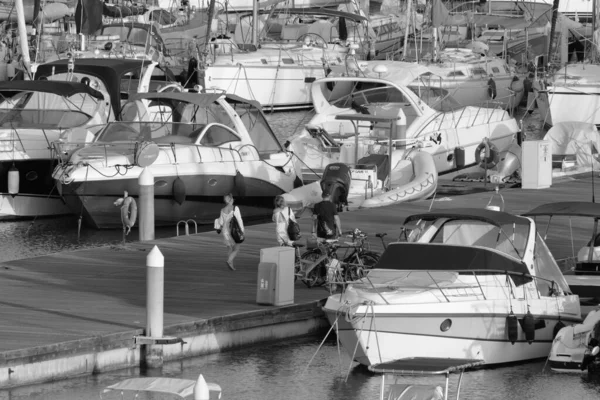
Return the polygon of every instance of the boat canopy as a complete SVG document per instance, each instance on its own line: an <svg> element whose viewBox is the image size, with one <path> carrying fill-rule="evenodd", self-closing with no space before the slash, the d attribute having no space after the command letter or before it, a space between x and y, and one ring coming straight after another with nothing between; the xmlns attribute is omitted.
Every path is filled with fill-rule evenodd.
<svg viewBox="0 0 600 400"><path fill-rule="evenodd" d="M419 214L410 215L405 219L404 224L406 224L420 220L431 220L443 218L467 220L474 220L488 223L500 227L504 225L524 225L529 226L530 222L526 218L503 212L490 210L482 208L457 208L459 209L440 210Z"/></svg>
<svg viewBox="0 0 600 400"><path fill-rule="evenodd" d="M0 93L4 94L8 92L9 93L25 91L49 93L55 94L62 97L70 97L79 93L88 94L99 99L103 99L103 95L98 91L83 83L78 82L58 81L42 81L20 80L16 80L14 81L10 81L0 82Z"/></svg>
<svg viewBox="0 0 600 400"><path fill-rule="evenodd" d="M454 372L459 372L465 369L483 365L485 364L485 360L475 359L434 358L426 357L418 357L414 358L407 358L379 364L372 365L367 368L374 373L381 373L401 375L433 375L446 374Z"/></svg>
<svg viewBox="0 0 600 400"><path fill-rule="evenodd" d="M537 207L523 215L528 217L543 216L574 216L596 218L600 218L600 203L584 202L577 202L558 202L545 204Z"/></svg>
<svg viewBox="0 0 600 400"><path fill-rule="evenodd" d="M125 391L144 392L165 393L185 398L193 394L196 381L185 379L171 378L157 377L155 378L135 378L127 379L107 387L102 391L105 393L115 390ZM207 383L210 392L215 392L220 393L222 388L218 385L213 383Z"/></svg>
<svg viewBox="0 0 600 400"><path fill-rule="evenodd" d="M102 80L111 98L111 106L113 107L114 115L119 115L119 110L121 102L121 81L127 73L132 73L141 78L141 70L154 62L147 60L135 60L116 58L109 59L93 58L77 58L74 63L74 72L92 76ZM43 78L48 78L55 74L63 74L69 72L69 59L63 59L39 65L36 74L36 80ZM175 77L171 76L172 80L175 81Z"/></svg>
<svg viewBox="0 0 600 400"><path fill-rule="evenodd" d="M424 271L452 271L461 273L494 274L510 273L514 282L519 285L533 280L525 263L517 258L495 249L479 246L454 245L448 244L411 242L409 243L393 243L385 250L375 268L380 269Z"/></svg>

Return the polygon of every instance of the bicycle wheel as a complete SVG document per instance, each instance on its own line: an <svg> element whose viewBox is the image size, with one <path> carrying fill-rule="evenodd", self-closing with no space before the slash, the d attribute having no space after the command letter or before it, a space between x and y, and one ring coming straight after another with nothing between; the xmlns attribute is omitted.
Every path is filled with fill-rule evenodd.
<svg viewBox="0 0 600 400"><path fill-rule="evenodd" d="M345 275L347 280L353 281L358 280L362 278L366 275L366 271L372 269L377 263L379 261L380 255L377 253L369 251L364 251L362 252L353 254L343 261L348 263Z"/></svg>
<svg viewBox="0 0 600 400"><path fill-rule="evenodd" d="M324 265L325 259L318 264L319 265L314 266L311 270L302 280L305 285L310 288L315 286L319 286L325 284L325 269ZM324 255L320 249L315 249L313 250L309 250L302 254L301 259L304 262L305 268L316 261Z"/></svg>

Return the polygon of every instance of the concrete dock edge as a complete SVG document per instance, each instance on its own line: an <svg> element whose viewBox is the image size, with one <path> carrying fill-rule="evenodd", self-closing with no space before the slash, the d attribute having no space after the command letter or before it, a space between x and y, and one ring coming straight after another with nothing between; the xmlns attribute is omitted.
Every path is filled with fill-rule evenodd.
<svg viewBox="0 0 600 400"><path fill-rule="evenodd" d="M165 345L163 351L165 361L170 361L235 349L245 346L274 340L318 334L325 331L329 326L322 309L325 299L308 303L277 307L166 326L164 330L164 335L182 338L184 343ZM139 329L36 347L9 351L0 353L0 388L3 389L100 373L120 369L140 366L142 354L142 346L136 345L133 337L144 335L144 329Z"/></svg>

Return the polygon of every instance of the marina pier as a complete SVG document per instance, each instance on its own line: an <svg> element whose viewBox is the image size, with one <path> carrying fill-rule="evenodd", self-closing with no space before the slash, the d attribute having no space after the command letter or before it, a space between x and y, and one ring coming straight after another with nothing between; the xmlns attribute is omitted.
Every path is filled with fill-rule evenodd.
<svg viewBox="0 0 600 400"><path fill-rule="evenodd" d="M146 324L146 255L156 244L165 258L164 336L181 338L184 342L164 345L163 354L166 361L233 349L241 346L297 336L324 333L328 327L321 308L328 292L320 288L308 289L298 281L295 286L295 305L279 307L256 305L257 272L260 249L276 245L273 222L247 227L245 240L236 263L237 271L230 271L225 264L226 252L220 236L213 231L198 234L144 242L129 242L121 246L109 246L0 263L0 387L7 388L136 366L140 364L141 345L135 339L143 335ZM359 228L369 234L372 249L381 250L381 244L375 236L376 232L387 232L386 242L396 240L405 216L422 211L463 207L485 208L494 192L491 184L483 192L483 183L463 183L440 180L435 199L340 214L344 230ZM591 199L591 174L576 179L566 178L543 190L501 189L506 212L523 213L539 205L549 202ZM571 256L571 245L565 238L569 229L580 243L588 236L590 227L579 225L571 227L567 219L553 222L564 226L565 237L547 237L548 246L559 251L554 256L558 259ZM310 234L310 218L299 218L304 238ZM453 194L463 191L472 193L458 196Z"/></svg>

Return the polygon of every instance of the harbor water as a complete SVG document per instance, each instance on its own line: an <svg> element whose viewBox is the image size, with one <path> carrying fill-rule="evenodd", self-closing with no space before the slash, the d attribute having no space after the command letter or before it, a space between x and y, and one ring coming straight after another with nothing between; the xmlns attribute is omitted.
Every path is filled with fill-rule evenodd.
<svg viewBox="0 0 600 400"><path fill-rule="evenodd" d="M195 380L201 372L207 381L220 384L223 391L222 399L267 400L378 400L381 378L362 367L349 368L350 358L342 350L339 354L335 340L330 340L318 351L321 338L301 338L264 345L259 345L235 351L194 358L166 364L161 371L155 371L159 375ZM589 382L585 376L551 373L543 361L511 366L470 371L465 374L461 388L461 399L504 400L520 399L535 400L594 400L600 398L600 383ZM128 369L104 374L73 379L56 383L36 385L0 392L0 400L66 400L99 399L103 388L124 379L139 376L139 369ZM414 378L402 378L402 383L414 383L444 386L443 377ZM451 375L450 398L454 398L458 375ZM141 394L136 400L172 398L168 397L148 396ZM102 395L102 399L121 399L120 393ZM134 399L132 395L123 399Z"/></svg>
<svg viewBox="0 0 600 400"><path fill-rule="evenodd" d="M223 389L223 399L267 400L334 399L355 400L378 399L380 376L372 374L365 368L353 365L344 350L339 350L334 339L330 338L317 353L322 337L310 337L254 346L239 350L168 363L159 371L152 372L163 376L196 379L201 372L208 381L220 384ZM534 362L466 372L461 391L461 399L600 399L600 383L589 382L584 374L552 374L544 360ZM62 251L105 245L119 246L124 242L121 230L99 231L84 227L78 232L78 216L55 218L37 218L33 221L0 222L0 262ZM104 387L130 377L140 376L139 369L128 369L52 383L36 385L0 391L0 400L30 399L35 400L114 399L121 398L120 394L100 395ZM312 114L308 112L282 112L267 116L277 135L282 141L302 128ZM523 124L529 137L541 138L540 122L534 114ZM406 382L444 385L443 378L428 377L424 378L401 378ZM176 235L176 227L157 229L157 239ZM138 240L135 229L125 241ZM454 393L457 376L451 378L451 393ZM137 399L157 399L139 395Z"/></svg>

